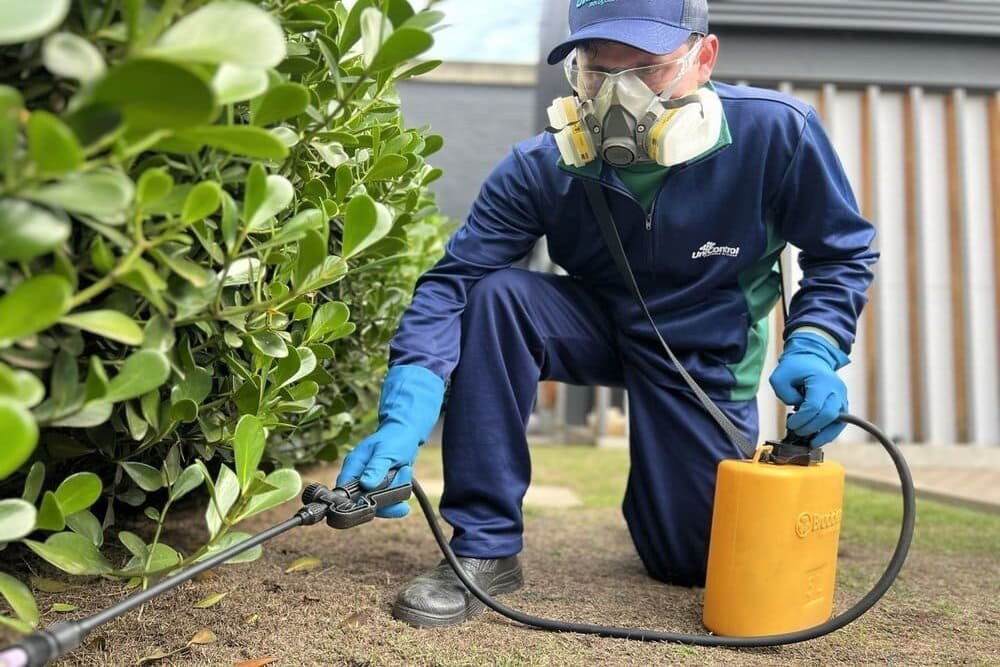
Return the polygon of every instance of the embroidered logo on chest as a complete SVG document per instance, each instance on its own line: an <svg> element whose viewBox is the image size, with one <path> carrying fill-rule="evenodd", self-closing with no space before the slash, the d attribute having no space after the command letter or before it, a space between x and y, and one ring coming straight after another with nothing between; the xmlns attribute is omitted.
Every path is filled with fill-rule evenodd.
<svg viewBox="0 0 1000 667"><path fill-rule="evenodd" d="M740 247L719 246L714 242L706 242L699 249L692 253L692 259L702 259L710 257L719 256L734 258L739 256L741 249Z"/></svg>

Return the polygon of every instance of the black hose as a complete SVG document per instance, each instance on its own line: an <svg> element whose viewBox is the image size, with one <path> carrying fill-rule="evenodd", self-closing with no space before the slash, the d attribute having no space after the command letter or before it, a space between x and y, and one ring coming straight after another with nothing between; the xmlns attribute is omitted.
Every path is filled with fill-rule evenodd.
<svg viewBox="0 0 1000 667"><path fill-rule="evenodd" d="M752 637L735 637L699 634L690 634L559 621L527 614L497 602L474 583L463 570L440 528L434 509L420 485L414 480L413 490L442 552L457 576L473 595L491 609L517 622L544 630L596 635L606 637L650 641L661 641L691 645L740 648L774 646L808 641L838 630L856 619L869 609L884 595L898 575L905 560L913 535L916 515L914 489L910 471L899 449L874 425L853 415L841 414L840 421L860 427L877 438L890 455L899 475L903 500L903 513L901 529L894 553L886 569L869 593L845 612L819 625L807 629L783 634Z"/></svg>

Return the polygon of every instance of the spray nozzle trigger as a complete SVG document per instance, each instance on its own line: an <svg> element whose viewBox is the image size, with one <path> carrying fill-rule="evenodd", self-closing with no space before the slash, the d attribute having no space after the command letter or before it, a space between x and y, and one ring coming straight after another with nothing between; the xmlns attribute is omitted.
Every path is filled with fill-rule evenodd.
<svg viewBox="0 0 1000 667"><path fill-rule="evenodd" d="M319 483L312 483L303 491L302 499L305 504L320 503L328 506L326 514L327 524L334 528L343 529L354 527L373 519L378 506L395 504L409 499L412 487L409 483L390 488L398 470L390 470L381 483L372 490L363 490L358 479L331 489Z"/></svg>

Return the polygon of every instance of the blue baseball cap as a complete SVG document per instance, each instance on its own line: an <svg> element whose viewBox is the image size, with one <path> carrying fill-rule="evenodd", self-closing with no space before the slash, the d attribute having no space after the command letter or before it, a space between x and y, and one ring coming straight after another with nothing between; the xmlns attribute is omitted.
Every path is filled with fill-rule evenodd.
<svg viewBox="0 0 1000 667"><path fill-rule="evenodd" d="M554 48L548 55L547 62L551 65L561 62L580 42L595 39L619 42L640 50L659 55L665 55L679 48L692 33L708 34L708 11L707 0L569 0L569 18L570 36Z"/></svg>

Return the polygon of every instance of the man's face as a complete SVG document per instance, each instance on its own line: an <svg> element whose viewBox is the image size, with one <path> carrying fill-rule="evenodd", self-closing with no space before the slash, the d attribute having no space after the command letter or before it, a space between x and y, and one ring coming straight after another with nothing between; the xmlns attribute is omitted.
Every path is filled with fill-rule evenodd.
<svg viewBox="0 0 1000 667"><path fill-rule="evenodd" d="M713 34L702 38L698 53L687 59L693 46L690 41L669 54L655 55L617 42L605 41L596 41L588 48L577 49L577 64L580 70L611 73L640 68L635 74L655 93L662 93L673 84L670 97L679 97L690 93L709 80L714 66L718 50L718 40ZM588 75L582 73L580 79L581 96L594 97L605 79L599 75ZM693 60L682 77L677 80L686 60Z"/></svg>

